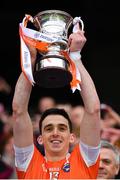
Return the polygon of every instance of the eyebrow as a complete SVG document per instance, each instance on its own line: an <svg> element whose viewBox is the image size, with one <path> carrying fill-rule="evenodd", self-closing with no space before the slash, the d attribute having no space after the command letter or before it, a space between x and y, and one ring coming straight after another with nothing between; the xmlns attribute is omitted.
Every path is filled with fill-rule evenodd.
<svg viewBox="0 0 120 180"><path fill-rule="evenodd" d="M66 128L69 127L65 124L64 124L60 123L62 124L58 124L58 126L62 126ZM54 124L49 124L45 126L44 129L46 129L48 127L54 126L52 125Z"/></svg>
<svg viewBox="0 0 120 180"><path fill-rule="evenodd" d="M45 130L47 127L51 127L52 125L53 124L49 124L45 126L44 127Z"/></svg>

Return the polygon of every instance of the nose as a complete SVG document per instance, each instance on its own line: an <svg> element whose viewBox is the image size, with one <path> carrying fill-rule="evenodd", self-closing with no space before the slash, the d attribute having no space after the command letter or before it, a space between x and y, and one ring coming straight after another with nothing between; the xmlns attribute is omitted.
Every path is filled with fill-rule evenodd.
<svg viewBox="0 0 120 180"><path fill-rule="evenodd" d="M53 130L53 135L56 135L54 136L58 135L58 128L56 126Z"/></svg>
<svg viewBox="0 0 120 180"><path fill-rule="evenodd" d="M104 164L102 160L100 160L99 167L99 168L103 168L104 166Z"/></svg>

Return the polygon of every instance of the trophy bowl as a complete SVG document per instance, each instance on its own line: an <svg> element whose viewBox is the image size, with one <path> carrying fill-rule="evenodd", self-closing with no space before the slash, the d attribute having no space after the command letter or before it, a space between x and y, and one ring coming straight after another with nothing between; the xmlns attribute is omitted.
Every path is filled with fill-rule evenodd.
<svg viewBox="0 0 120 180"><path fill-rule="evenodd" d="M70 65L67 59L62 55L61 51L66 51L68 48L68 31L70 26L71 26L73 19L69 14L63 11L57 10L47 10L41 12L37 14L34 18L37 18L37 23L35 23L36 28L37 26L38 31L44 34L44 35L48 35L53 38L56 38L56 41L52 43L48 46L48 51L46 52L39 51L40 57L37 61L36 64L34 74L34 78L37 85L47 88L50 88L63 87L69 84L72 80L72 75L70 71L69 70Z"/></svg>

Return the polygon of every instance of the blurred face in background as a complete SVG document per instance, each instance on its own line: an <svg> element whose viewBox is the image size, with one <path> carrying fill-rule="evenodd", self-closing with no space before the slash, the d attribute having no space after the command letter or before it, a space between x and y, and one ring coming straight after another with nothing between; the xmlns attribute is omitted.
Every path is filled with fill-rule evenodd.
<svg viewBox="0 0 120 180"><path fill-rule="evenodd" d="M119 170L119 166L116 161L116 156L114 152L110 149L105 148L101 148L100 153L100 162L98 176L97 180L98 179L114 179L115 177L115 175L117 175Z"/></svg>
<svg viewBox="0 0 120 180"><path fill-rule="evenodd" d="M80 124L83 118L84 112L84 107L82 106L75 106L77 107L73 107L71 111L71 118L72 124L76 127L80 127Z"/></svg>
<svg viewBox="0 0 120 180"><path fill-rule="evenodd" d="M41 113L50 108L54 108L55 106L55 102L53 98L51 97L43 97L39 100L38 105L38 109L40 113L41 111Z"/></svg>
<svg viewBox="0 0 120 180"><path fill-rule="evenodd" d="M64 109L69 115L71 115L71 111L72 109L71 104L67 103L63 104L57 104L56 107L60 109Z"/></svg>
<svg viewBox="0 0 120 180"><path fill-rule="evenodd" d="M101 139L107 140L108 141L112 144L114 145L116 142L120 140L120 130L119 129L111 128L103 128L101 131Z"/></svg>

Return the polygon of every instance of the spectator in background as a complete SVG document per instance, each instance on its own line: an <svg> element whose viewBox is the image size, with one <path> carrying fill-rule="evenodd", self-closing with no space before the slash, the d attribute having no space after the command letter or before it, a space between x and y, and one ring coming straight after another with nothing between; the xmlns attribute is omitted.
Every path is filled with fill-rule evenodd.
<svg viewBox="0 0 120 180"><path fill-rule="evenodd" d="M2 104L4 103L0 103L0 122L2 126L2 128L0 132L1 137L2 136L5 136L9 134L11 131L12 133L13 127L13 123L11 114L9 114L7 110L6 110L4 105Z"/></svg>
<svg viewBox="0 0 120 180"><path fill-rule="evenodd" d="M11 112L11 108L12 94L12 89L10 85L6 80L5 78L0 76L0 114L1 112L1 105L2 103L4 107L5 105L5 110L4 108L5 112L7 110L10 114Z"/></svg>
<svg viewBox="0 0 120 180"><path fill-rule="evenodd" d="M100 162L98 175L98 179L115 179L115 177L118 173L120 168L120 155L117 149L111 144L108 141L102 140L101 143L100 158Z"/></svg>
<svg viewBox="0 0 120 180"><path fill-rule="evenodd" d="M111 127L115 127L116 129L116 127L120 128L120 115L110 106L106 104L101 104L101 115L103 122L103 127L107 128Z"/></svg>
<svg viewBox="0 0 120 180"><path fill-rule="evenodd" d="M11 171L10 177L11 179L15 179L17 178L15 168L15 158L14 154L13 141L13 136L14 135L10 134L4 139L4 143L3 152L1 154L1 158L2 162L6 164L7 168L8 166L10 170L11 168L12 173Z"/></svg>
<svg viewBox="0 0 120 180"><path fill-rule="evenodd" d="M0 132L0 152L1 156L0 167L0 179L7 179L16 178L16 174L15 169L14 160L13 143L12 124L12 120L7 114L6 116L6 111L2 111L1 114L0 119L1 117L0 122L0 127L1 125Z"/></svg>
<svg viewBox="0 0 120 180"><path fill-rule="evenodd" d="M14 166L14 156L13 141L13 135L11 134L10 133L8 137L6 137L4 144L4 146L1 158L5 163L9 165Z"/></svg>
<svg viewBox="0 0 120 180"><path fill-rule="evenodd" d="M0 179L11 179L11 177L14 171L14 169L10 166L5 163L0 159Z"/></svg>
<svg viewBox="0 0 120 180"><path fill-rule="evenodd" d="M66 102L62 103L58 103L56 104L56 108L63 109L71 116L71 112L72 108L71 104L69 102Z"/></svg>
<svg viewBox="0 0 120 180"><path fill-rule="evenodd" d="M39 131L39 121L41 117L41 114L37 113L35 113L31 118L33 127L33 131L34 133L38 133Z"/></svg>
<svg viewBox="0 0 120 180"><path fill-rule="evenodd" d="M105 128L101 130L101 139L107 140L108 141L112 144L115 145L119 140L120 142L120 130L119 129L111 128Z"/></svg>
<svg viewBox="0 0 120 180"><path fill-rule="evenodd" d="M16 178L16 175L14 161L14 157L13 140L13 122L11 114L10 116L9 114L5 108L5 107L1 102L0 105L0 152L1 156L0 167L0 177L1 179L5 179Z"/></svg>
<svg viewBox="0 0 120 180"><path fill-rule="evenodd" d="M37 113L36 113L31 117L33 129L34 143L37 148L41 153L42 155L46 154L44 153L44 149L43 145L42 145L38 143L39 129L39 123L41 116L41 114Z"/></svg>
<svg viewBox="0 0 120 180"><path fill-rule="evenodd" d="M53 100L55 99L49 96L44 96L39 99L37 109L38 113L42 113L46 110L50 108L54 108L56 104L55 100Z"/></svg>
<svg viewBox="0 0 120 180"><path fill-rule="evenodd" d="M119 144L120 140L120 116L113 108L106 104L101 104L101 138L108 141L112 144L118 146L120 149L120 142Z"/></svg>
<svg viewBox="0 0 120 180"><path fill-rule="evenodd" d="M80 127L80 125L84 115L84 107L82 105L79 105L72 107L71 112L71 120L74 127Z"/></svg>
<svg viewBox="0 0 120 180"><path fill-rule="evenodd" d="M72 106L70 114L71 116L71 120L73 128L73 132L75 136L75 140L74 143L72 143L70 147L70 151L72 151L72 150L76 144L80 141L80 125L84 115L84 107L81 105L77 105L73 107Z"/></svg>
<svg viewBox="0 0 120 180"><path fill-rule="evenodd" d="M0 92L6 92L4 93L10 94L11 90L11 87L6 80L2 77L0 77Z"/></svg>

